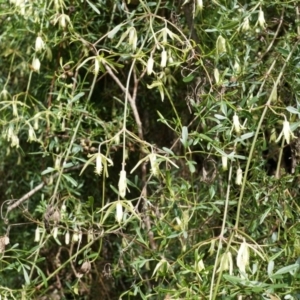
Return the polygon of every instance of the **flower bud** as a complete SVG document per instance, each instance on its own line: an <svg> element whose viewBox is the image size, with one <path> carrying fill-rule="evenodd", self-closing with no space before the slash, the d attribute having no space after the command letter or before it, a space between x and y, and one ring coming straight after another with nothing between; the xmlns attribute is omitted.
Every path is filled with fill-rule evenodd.
<svg viewBox="0 0 300 300"><path fill-rule="evenodd" d="M133 50L136 50L137 42L137 36L136 29L133 27L132 26L129 30L129 43L132 47Z"/></svg>
<svg viewBox="0 0 300 300"><path fill-rule="evenodd" d="M116 220L119 224L122 220L123 216L123 207L121 203L121 201L118 201L116 205Z"/></svg>
<svg viewBox="0 0 300 300"><path fill-rule="evenodd" d="M45 48L45 44L43 40L39 35L36 39L35 44L35 51L38 52L39 52Z"/></svg>
<svg viewBox="0 0 300 300"><path fill-rule="evenodd" d="M96 75L99 73L100 67L99 61L97 57L95 57L95 61L94 72Z"/></svg>
<svg viewBox="0 0 300 300"><path fill-rule="evenodd" d="M214 76L217 86L220 82L220 74L218 68L215 68L214 71Z"/></svg>
<svg viewBox="0 0 300 300"><path fill-rule="evenodd" d="M79 240L79 234L77 229L75 230L74 231L74 232L72 236L72 242L78 242Z"/></svg>
<svg viewBox="0 0 300 300"><path fill-rule="evenodd" d="M37 130L39 129L39 123L38 118L35 118L34 121L34 129Z"/></svg>
<svg viewBox="0 0 300 300"><path fill-rule="evenodd" d="M65 244L68 245L69 245L70 239L70 234L68 230L65 235Z"/></svg>
<svg viewBox="0 0 300 300"><path fill-rule="evenodd" d="M34 242L39 242L40 240L40 229L38 225L35 231L35 237Z"/></svg>
<svg viewBox="0 0 300 300"><path fill-rule="evenodd" d="M150 75L151 75L153 71L154 61L153 57L151 56L150 56L147 62L147 69L146 67L147 71L147 74Z"/></svg>
<svg viewBox="0 0 300 300"><path fill-rule="evenodd" d="M121 198L125 198L127 185L126 172L125 170L121 170L120 175L120 177L118 185L119 190L119 194Z"/></svg>
<svg viewBox="0 0 300 300"><path fill-rule="evenodd" d="M166 67L167 63L167 53L165 49L164 49L161 54L161 66L162 68Z"/></svg>
<svg viewBox="0 0 300 300"><path fill-rule="evenodd" d="M237 169L237 173L235 182L237 185L241 185L242 183L242 179L243 175L242 170L240 167Z"/></svg>
<svg viewBox="0 0 300 300"><path fill-rule="evenodd" d="M97 154L96 155L96 165L95 172L96 174L101 175L101 174L103 167L102 162L102 158L100 153L99 153Z"/></svg>
<svg viewBox="0 0 300 300"><path fill-rule="evenodd" d="M258 24L259 24L261 28L265 28L265 24L266 24L264 16L264 13L260 7L260 9L258 19Z"/></svg>
<svg viewBox="0 0 300 300"><path fill-rule="evenodd" d="M222 155L222 168L225 172L228 168L228 157L224 155L223 157Z"/></svg>
<svg viewBox="0 0 300 300"><path fill-rule="evenodd" d="M58 228L56 225L53 229L52 234L55 239L57 238L58 234Z"/></svg>

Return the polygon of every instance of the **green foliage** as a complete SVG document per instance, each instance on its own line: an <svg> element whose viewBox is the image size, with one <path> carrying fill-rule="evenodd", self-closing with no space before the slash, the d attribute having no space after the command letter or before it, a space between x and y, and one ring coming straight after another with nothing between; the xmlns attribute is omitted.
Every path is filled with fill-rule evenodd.
<svg viewBox="0 0 300 300"><path fill-rule="evenodd" d="M11 299L300 299L299 270L300 264L298 182L300 149L299 112L300 95L299 58L300 12L296 1L285 2L275 1L128 1L0 0L0 80L1 208L2 230L0 238L1 269L0 274L0 297Z"/></svg>

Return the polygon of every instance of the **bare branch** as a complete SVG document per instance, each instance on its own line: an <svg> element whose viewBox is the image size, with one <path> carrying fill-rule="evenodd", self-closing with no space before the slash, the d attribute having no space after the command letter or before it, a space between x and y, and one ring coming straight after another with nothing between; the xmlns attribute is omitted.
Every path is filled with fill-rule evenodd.
<svg viewBox="0 0 300 300"><path fill-rule="evenodd" d="M45 182L42 182L33 189L24 195L19 199L12 204L8 206L6 213L5 218L7 217L8 213L17 207L21 204L26 201L33 195L39 191L45 186ZM62 170L65 172L67 172L73 170L78 169L82 167L81 163L80 165L74 166L67 169ZM54 177L55 179L58 175L58 173L54 175Z"/></svg>

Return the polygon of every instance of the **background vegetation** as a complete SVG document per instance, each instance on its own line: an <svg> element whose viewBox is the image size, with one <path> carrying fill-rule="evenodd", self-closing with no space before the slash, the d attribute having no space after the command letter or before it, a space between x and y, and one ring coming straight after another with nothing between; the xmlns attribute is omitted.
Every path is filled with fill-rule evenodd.
<svg viewBox="0 0 300 300"><path fill-rule="evenodd" d="M0 71L1 173L0 294L3 299L294 299L300 299L300 272L299 178L300 136L298 131L300 111L300 9L298 1L237 1L233 0L205 1L46 0L0 0Z"/></svg>

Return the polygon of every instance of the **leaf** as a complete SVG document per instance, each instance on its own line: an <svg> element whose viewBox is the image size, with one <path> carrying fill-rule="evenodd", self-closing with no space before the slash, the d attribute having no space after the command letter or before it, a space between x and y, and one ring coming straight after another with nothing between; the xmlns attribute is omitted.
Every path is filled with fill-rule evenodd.
<svg viewBox="0 0 300 300"><path fill-rule="evenodd" d="M271 276L271 277L275 277L276 275L280 275L288 273L294 274L299 268L299 264L297 263L295 264L294 264L284 267L280 269Z"/></svg>
<svg viewBox="0 0 300 300"><path fill-rule="evenodd" d="M122 26L122 24L119 24L110 31L107 36L109 39L112 39L115 35L120 29Z"/></svg>
<svg viewBox="0 0 300 300"><path fill-rule="evenodd" d="M55 171L57 170L51 167L47 167L47 169L42 172L41 175L44 175Z"/></svg>
<svg viewBox="0 0 300 300"><path fill-rule="evenodd" d="M195 173L196 169L195 166L196 162L192 161L187 161L187 164L189 168L189 170L191 173Z"/></svg>
<svg viewBox="0 0 300 300"><path fill-rule="evenodd" d="M188 76L183 78L183 82L187 83L192 81L193 80L195 76L194 75L190 75Z"/></svg>
<svg viewBox="0 0 300 300"><path fill-rule="evenodd" d="M100 15L100 12L94 4L93 4L88 0L86 0L87 2L90 6L96 13Z"/></svg>
<svg viewBox="0 0 300 300"><path fill-rule="evenodd" d="M171 155L174 155L174 152L171 150L165 147L161 148L167 153Z"/></svg>
<svg viewBox="0 0 300 300"><path fill-rule="evenodd" d="M235 142L239 142L250 138L254 136L254 132L248 132L250 133L246 133L235 139Z"/></svg>
<svg viewBox="0 0 300 300"><path fill-rule="evenodd" d="M299 110L291 106L287 106L289 107L286 107L287 111L291 112L289 113L300 115L300 112L298 111Z"/></svg>
<svg viewBox="0 0 300 300"><path fill-rule="evenodd" d="M28 274L24 266L22 264L23 273L26 284L29 285L30 283L30 279Z"/></svg>
<svg viewBox="0 0 300 300"><path fill-rule="evenodd" d="M83 92L80 93L73 97L70 103L74 103L75 102L83 96L86 94Z"/></svg>
<svg viewBox="0 0 300 300"><path fill-rule="evenodd" d="M77 181L70 176L71 175L66 174L62 174L63 177L75 187L79 185L78 184Z"/></svg>

